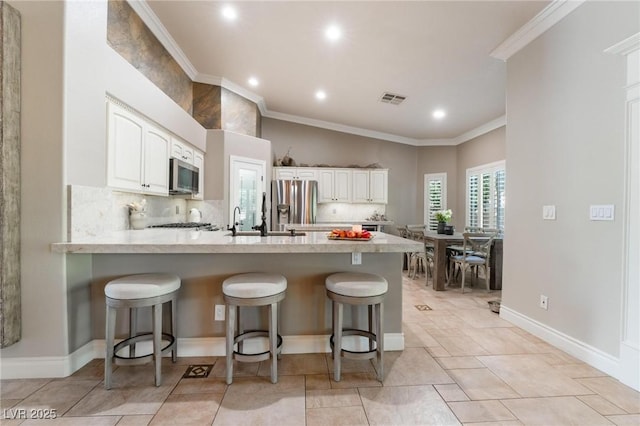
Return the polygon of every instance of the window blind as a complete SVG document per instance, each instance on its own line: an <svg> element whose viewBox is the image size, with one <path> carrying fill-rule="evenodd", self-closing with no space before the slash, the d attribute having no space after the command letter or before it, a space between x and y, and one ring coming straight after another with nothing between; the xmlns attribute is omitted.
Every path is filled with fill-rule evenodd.
<svg viewBox="0 0 640 426"><path fill-rule="evenodd" d="M425 175L425 211L424 223L428 225L428 229L433 230L437 230L437 222L434 217L434 213L437 211L446 209L446 173L440 173L436 174L429 174Z"/></svg>
<svg viewBox="0 0 640 426"><path fill-rule="evenodd" d="M466 226L471 227L504 229L505 201L505 185L506 181L505 168L505 162L500 162L474 168L467 170L467 215Z"/></svg>

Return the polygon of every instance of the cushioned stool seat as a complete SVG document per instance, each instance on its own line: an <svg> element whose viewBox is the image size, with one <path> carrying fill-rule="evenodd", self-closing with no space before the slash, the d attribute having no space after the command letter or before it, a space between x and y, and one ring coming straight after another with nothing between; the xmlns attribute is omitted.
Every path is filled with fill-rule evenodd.
<svg viewBox="0 0 640 426"><path fill-rule="evenodd" d="M383 277L373 274L349 272L343 272L329 275L325 281L328 296L332 301L332 334L330 341L333 354L334 372L334 381L340 381L341 371L341 357L357 359L371 359L377 356L377 364L378 380L383 381L383 355L384 351L383 310L383 300L388 288L388 283ZM369 330L353 329L343 329L343 304L358 305L366 305L368 309ZM363 336L369 340L369 351L350 351L342 348L342 337L350 335Z"/></svg>
<svg viewBox="0 0 640 426"><path fill-rule="evenodd" d="M278 335L278 326L277 322L278 302L284 299L287 283L286 278L278 274L262 273L246 273L232 276L224 280L222 288L225 302L227 306L226 313L226 383L231 385L233 377L233 359L243 362L257 362L271 358L271 383L277 383L277 360L282 348L282 337ZM245 332L241 321L240 306L269 306L269 323L268 330L254 330ZM243 353L243 341L249 338L260 337L269 337L269 350L264 352L252 354ZM238 344L238 350L234 352L234 346ZM236 322L238 331L236 336Z"/></svg>
<svg viewBox="0 0 640 426"><path fill-rule="evenodd" d="M104 385L106 389L111 389L112 362L121 365L132 365L145 363L153 359L155 364L155 385L160 387L161 379L161 356L171 351L173 362L177 357L177 348L175 336L177 316L176 311L177 293L182 283L178 276L171 274L152 273L125 276L111 281L105 286L106 318L105 333L106 345ZM118 308L129 308L129 337L114 346L116 318L116 313ZM151 333L137 333L137 309L142 307L152 307L153 329ZM165 302L171 302L171 329L169 333L162 333L162 307ZM136 343L146 340L153 340L153 353L141 356L136 356ZM129 346L129 356L120 355L118 351ZM161 348L163 337L168 343L165 347Z"/></svg>

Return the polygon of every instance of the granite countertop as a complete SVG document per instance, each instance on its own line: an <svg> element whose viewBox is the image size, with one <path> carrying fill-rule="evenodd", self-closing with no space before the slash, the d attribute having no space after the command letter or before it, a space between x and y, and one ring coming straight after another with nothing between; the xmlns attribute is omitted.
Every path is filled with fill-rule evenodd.
<svg viewBox="0 0 640 426"><path fill-rule="evenodd" d="M328 253L367 252L402 252L423 250L422 243L379 232L373 232L374 238L368 241L329 240L325 232L310 232L303 236L240 236L232 237L229 231L201 231L185 229L148 229L141 230L116 231L102 236L89 237L71 242L52 243L51 250L60 253L101 253L105 254L130 253L247 253Z"/></svg>

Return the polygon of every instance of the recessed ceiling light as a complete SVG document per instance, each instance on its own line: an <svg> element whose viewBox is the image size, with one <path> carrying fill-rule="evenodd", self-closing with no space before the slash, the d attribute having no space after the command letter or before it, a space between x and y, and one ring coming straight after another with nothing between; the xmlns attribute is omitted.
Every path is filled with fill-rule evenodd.
<svg viewBox="0 0 640 426"><path fill-rule="evenodd" d="M315 95L315 96L318 100L322 100L326 99L327 95L325 94L327 93L322 90L318 90Z"/></svg>
<svg viewBox="0 0 640 426"><path fill-rule="evenodd" d="M234 21L237 17L237 11L231 6L228 5L222 8L222 15L226 20L230 21Z"/></svg>
<svg viewBox="0 0 640 426"><path fill-rule="evenodd" d="M248 79L249 86L250 85L254 87L258 86L259 82L255 77L252 77Z"/></svg>
<svg viewBox="0 0 640 426"><path fill-rule="evenodd" d="M335 41L341 38L342 32L340 28L336 25L330 25L325 31L325 36L331 41Z"/></svg>
<svg viewBox="0 0 640 426"><path fill-rule="evenodd" d="M442 119L446 116L446 112L442 109L436 109L438 110L434 110L432 114L433 118L438 119Z"/></svg>

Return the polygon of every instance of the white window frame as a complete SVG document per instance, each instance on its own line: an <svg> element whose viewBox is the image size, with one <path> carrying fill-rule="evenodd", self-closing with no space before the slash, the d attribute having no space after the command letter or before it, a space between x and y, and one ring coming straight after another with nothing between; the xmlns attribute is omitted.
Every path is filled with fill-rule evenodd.
<svg viewBox="0 0 640 426"><path fill-rule="evenodd" d="M465 186L466 196L465 226L471 226L471 198L469 182L471 176L475 175L480 176L484 174L490 174L490 190L491 194L489 204L490 205L489 210L490 214L488 223L484 223L483 215L480 213L477 219L478 223L472 225L485 228L497 228L504 231L504 227L499 227L497 223L497 216L495 203L496 191L495 172L502 171L505 175L504 181L506 186L506 161L503 160L495 162L486 164L467 169L466 174ZM502 218L504 221L504 212ZM479 186L482 185L480 181Z"/></svg>
<svg viewBox="0 0 640 426"><path fill-rule="evenodd" d="M441 181L442 193L440 203L441 207L436 210L443 210L447 209L447 173L433 173L424 175L424 187L423 191L424 197L424 224L431 230L436 230L437 226L437 223L432 223L431 211L432 209L429 193L429 183L432 181Z"/></svg>

